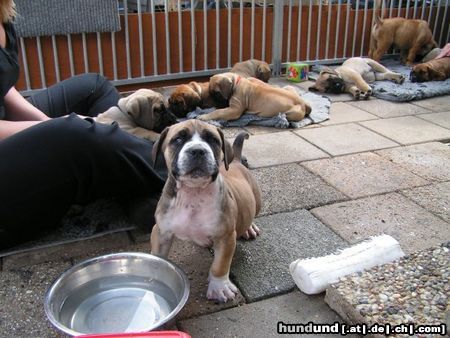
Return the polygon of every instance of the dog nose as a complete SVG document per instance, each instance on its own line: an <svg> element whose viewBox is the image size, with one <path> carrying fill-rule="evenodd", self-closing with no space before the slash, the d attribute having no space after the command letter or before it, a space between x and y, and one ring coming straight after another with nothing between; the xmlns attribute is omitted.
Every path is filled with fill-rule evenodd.
<svg viewBox="0 0 450 338"><path fill-rule="evenodd" d="M410 73L410 81L412 82L416 82L417 79L414 73Z"/></svg>
<svg viewBox="0 0 450 338"><path fill-rule="evenodd" d="M205 149L201 148L193 148L189 150L189 153L192 157L197 158L205 156L206 152Z"/></svg>

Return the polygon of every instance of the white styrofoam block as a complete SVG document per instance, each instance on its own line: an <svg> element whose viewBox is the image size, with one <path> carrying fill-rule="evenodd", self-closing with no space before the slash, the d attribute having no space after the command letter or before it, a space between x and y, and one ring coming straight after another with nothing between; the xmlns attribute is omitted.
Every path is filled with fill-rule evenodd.
<svg viewBox="0 0 450 338"><path fill-rule="evenodd" d="M349 274L371 268L377 265L381 265L401 258L404 254L399 244L392 236L385 235L375 236L366 241L343 250L339 253L322 257L305 259L299 259L291 263L289 267L290 272L296 284L303 293L310 294L316 294L324 291L331 284L338 281L339 278Z"/></svg>

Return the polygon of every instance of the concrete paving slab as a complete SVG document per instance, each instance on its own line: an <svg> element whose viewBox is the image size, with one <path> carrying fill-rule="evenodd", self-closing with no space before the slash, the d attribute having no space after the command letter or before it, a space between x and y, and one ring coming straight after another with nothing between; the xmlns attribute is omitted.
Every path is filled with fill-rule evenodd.
<svg viewBox="0 0 450 338"><path fill-rule="evenodd" d="M325 323L333 324L342 320L324 303L323 295L308 296L298 291L262 301L190 320L186 320L179 323L180 329L188 333L193 337L201 338L226 337L277 337L281 336L277 332L277 323L280 322L294 324L306 324L310 322L326 324ZM297 334L293 335L289 334L289 337L311 337L311 334ZM327 334L326 337L342 337L337 334ZM356 337L349 334L347 337Z"/></svg>
<svg viewBox="0 0 450 338"><path fill-rule="evenodd" d="M360 122L360 124L403 145L426 142L450 139L450 130L446 129L424 120L413 116L408 116L404 117L399 117L395 118Z"/></svg>
<svg viewBox="0 0 450 338"><path fill-rule="evenodd" d="M434 113L430 114L418 115L417 117L421 118L436 124L445 128L450 129L450 110L446 112Z"/></svg>
<svg viewBox="0 0 450 338"><path fill-rule="evenodd" d="M289 272L289 264L299 258L315 257L335 252L339 248L347 247L346 242L305 210L298 210L293 212L279 214L257 218L254 222L262 229L262 233L257 239L250 241L238 241L237 249L232 264L232 277L248 302L252 302L290 291L296 286Z"/></svg>
<svg viewBox="0 0 450 338"><path fill-rule="evenodd" d="M338 201L347 200L346 196L326 183L320 178L312 174L304 168L297 164L290 164L268 168L263 168L251 170L257 180L262 192L262 196L263 206L260 215L270 214L295 210L295 209L310 208L331 203Z"/></svg>
<svg viewBox="0 0 450 338"><path fill-rule="evenodd" d="M378 117L365 111L344 102L336 102L331 104L329 119L321 123L322 126L339 124L351 122L363 121L377 119Z"/></svg>
<svg viewBox="0 0 450 338"><path fill-rule="evenodd" d="M285 129L269 127L260 126L256 126L252 125L254 126L247 126L243 128L248 131L251 135L264 134L271 133L287 131Z"/></svg>
<svg viewBox="0 0 450 338"><path fill-rule="evenodd" d="M54 337L61 336L59 331L54 328L47 319L44 310L44 300L47 290L58 276L70 267L70 263L64 262L49 262L44 264L30 265L26 267L14 267L0 272L0 314L0 337Z"/></svg>
<svg viewBox="0 0 450 338"><path fill-rule="evenodd" d="M319 95L323 95L321 96L327 97L333 102L347 102L354 101L354 99L352 95L346 93L342 94L324 93L316 93Z"/></svg>
<svg viewBox="0 0 450 338"><path fill-rule="evenodd" d="M179 266L188 276L190 283L190 295L187 303L178 316L176 320L195 317L205 314L216 312L225 309L237 306L245 302L244 298L240 292L239 292L234 300L226 303L216 303L207 299L206 294L208 283L207 281L209 270L213 260L213 254L206 248L200 247L190 242L184 242L176 239L173 244L169 255L169 259Z"/></svg>
<svg viewBox="0 0 450 338"><path fill-rule="evenodd" d="M362 154L349 155L336 158L313 161L302 163L308 169L321 177L327 182L340 191L352 198L356 198L424 185L430 182L410 172L382 157L372 153L364 153Z"/></svg>
<svg viewBox="0 0 450 338"><path fill-rule="evenodd" d="M429 113L433 112L425 108L408 103L400 103L377 99L373 99L371 100L355 101L348 103L351 105L358 108L368 112L379 117L383 118L387 118L410 115L422 114Z"/></svg>
<svg viewBox="0 0 450 338"><path fill-rule="evenodd" d="M428 180L439 181L445 181L450 180L450 148L448 145L438 142L434 142L430 143L420 144L383 150L375 152L393 162L398 164L409 171Z"/></svg>
<svg viewBox="0 0 450 338"><path fill-rule="evenodd" d="M347 124L337 125L313 129L294 131L296 133L321 149L334 156L380 149L398 146L398 144L363 127L354 123Z"/></svg>
<svg viewBox="0 0 450 338"><path fill-rule="evenodd" d="M429 109L437 112L448 111L450 106L450 95L445 95L447 96L441 96L422 100L412 101L411 103L415 105Z"/></svg>
<svg viewBox="0 0 450 338"><path fill-rule="evenodd" d="M316 217L342 237L351 243L356 243L375 235L388 234L398 240L404 252L409 253L440 244L443 239L447 239L450 232L450 225L402 195L395 193L369 197L316 208L311 211Z"/></svg>
<svg viewBox="0 0 450 338"><path fill-rule="evenodd" d="M438 216L450 224L450 186L450 182L444 182L422 187L411 189L401 191L402 194L415 202L423 207L427 210Z"/></svg>
<svg viewBox="0 0 450 338"><path fill-rule="evenodd" d="M289 131L269 134L255 135L246 140L243 150L243 155L247 157L250 167L254 168L302 161L320 158L328 157L328 155L319 149Z"/></svg>

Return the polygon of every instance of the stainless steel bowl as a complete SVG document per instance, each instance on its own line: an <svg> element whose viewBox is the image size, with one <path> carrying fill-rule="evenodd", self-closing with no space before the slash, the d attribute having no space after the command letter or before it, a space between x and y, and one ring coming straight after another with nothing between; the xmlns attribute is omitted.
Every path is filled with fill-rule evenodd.
<svg viewBox="0 0 450 338"><path fill-rule="evenodd" d="M147 332L162 326L173 319L186 303L189 293L189 282L184 272L174 264L164 259L149 254L139 253L120 253L102 256L79 263L62 274L49 289L46 296L44 306L47 317L54 326L65 333L73 336L83 334L104 333Z"/></svg>

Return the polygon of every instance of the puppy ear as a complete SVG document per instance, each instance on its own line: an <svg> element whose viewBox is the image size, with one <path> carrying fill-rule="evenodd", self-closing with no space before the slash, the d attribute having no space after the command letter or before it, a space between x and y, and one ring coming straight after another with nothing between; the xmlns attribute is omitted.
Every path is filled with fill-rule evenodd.
<svg viewBox="0 0 450 338"><path fill-rule="evenodd" d="M184 96L184 100L186 105L186 107L190 108L191 110L195 110L196 107L200 105L201 99L201 98L198 92L194 91L196 92L190 92L190 94Z"/></svg>
<svg viewBox="0 0 450 338"><path fill-rule="evenodd" d="M260 63L257 67L257 78L265 82L268 82L270 78L271 74L271 70L269 65L268 64L264 62L260 62Z"/></svg>
<svg viewBox="0 0 450 338"><path fill-rule="evenodd" d="M234 84L233 82L229 77L225 76L220 79L219 84L220 91L223 97L227 100L229 100L232 95L234 86Z"/></svg>
<svg viewBox="0 0 450 338"><path fill-rule="evenodd" d="M224 165L226 170L228 171L229 167L229 164L233 156L232 155L233 152L230 144L226 141L223 133L221 129L219 128L217 128L217 130L220 136L222 144L222 150L224 158Z"/></svg>
<svg viewBox="0 0 450 338"><path fill-rule="evenodd" d="M152 99L149 97L145 98L144 96L139 97L139 93L134 93L129 96L125 98L121 98L118 103L120 110L124 113L130 116L131 118L136 124L141 125L141 120L143 115L144 115L148 112L152 112Z"/></svg>
<svg viewBox="0 0 450 338"><path fill-rule="evenodd" d="M156 162L159 154L164 143L166 137L169 131L170 127L166 127L161 133L159 138L153 145L151 157L153 165L156 165Z"/></svg>

